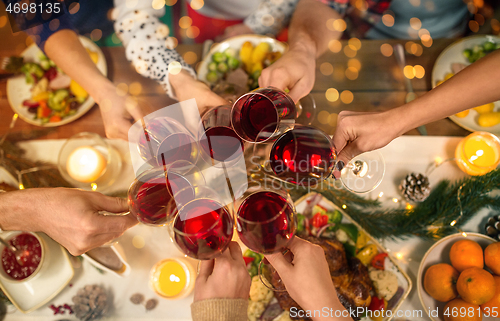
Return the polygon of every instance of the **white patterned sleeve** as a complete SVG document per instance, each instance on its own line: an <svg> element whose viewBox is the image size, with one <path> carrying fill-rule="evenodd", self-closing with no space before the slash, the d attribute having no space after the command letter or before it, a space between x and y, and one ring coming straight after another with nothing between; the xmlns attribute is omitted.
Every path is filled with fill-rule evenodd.
<svg viewBox="0 0 500 321"><path fill-rule="evenodd" d="M288 25L297 4L299 0L262 0L257 10L247 17L244 21L245 24L257 34L268 34L277 35L284 27Z"/></svg>
<svg viewBox="0 0 500 321"><path fill-rule="evenodd" d="M177 69L181 68L186 70L196 79L196 74L193 68L183 60L181 56L174 49L174 42L169 36L170 31L167 25L160 22L158 18L165 14L165 7L155 9L154 6L163 1L145 0L114 0L115 7L112 15L115 21L114 26L116 34L121 40L125 48L126 56L135 68L137 72L145 77L153 79L159 82L163 87L169 96L176 99L174 92L169 82L169 69Z"/></svg>

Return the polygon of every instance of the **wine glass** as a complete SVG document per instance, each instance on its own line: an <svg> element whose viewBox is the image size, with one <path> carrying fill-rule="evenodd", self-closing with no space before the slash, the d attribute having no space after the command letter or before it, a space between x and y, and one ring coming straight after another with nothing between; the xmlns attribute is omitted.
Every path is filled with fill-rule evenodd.
<svg viewBox="0 0 500 321"><path fill-rule="evenodd" d="M266 254L275 253L284 250L293 237L295 232L296 224L296 214L294 206L290 196L282 187L279 181L268 179L264 179L256 181L250 181L248 188L236 202L237 214L237 229L240 240L250 249L255 252Z"/></svg>
<svg viewBox="0 0 500 321"><path fill-rule="evenodd" d="M186 128L177 121L171 118L165 117L158 117L149 121L143 125L144 135L141 135L138 140L138 148L140 156L149 163L154 166L163 166L171 164L176 161L181 160L188 161L192 163L196 163L198 156L198 145L196 141Z"/></svg>
<svg viewBox="0 0 500 321"><path fill-rule="evenodd" d="M295 119L297 115L296 106L292 99L284 92L276 88L270 87L257 89L240 97L233 105L231 112L231 123L234 130L244 141L252 143L258 143L263 142L279 134L282 126L286 127L295 123Z"/></svg>
<svg viewBox="0 0 500 321"><path fill-rule="evenodd" d="M297 115L294 123L305 125L311 125L311 124L315 118L316 112L316 104L314 99L310 93L304 97L300 99L296 105Z"/></svg>
<svg viewBox="0 0 500 321"><path fill-rule="evenodd" d="M164 226L171 222L177 209L178 204L183 204L194 198L195 194L194 190L197 186L205 184L205 180L203 175L199 169L192 163L185 161L177 161L166 167L160 167L152 168L140 174L131 185L128 192L128 201L130 212L137 217L138 221L146 225L159 226Z"/></svg>
<svg viewBox="0 0 500 321"><path fill-rule="evenodd" d="M194 198L186 202L184 200L177 204L178 210L175 215L170 231L173 241L184 254L195 259L204 260L212 259L224 251L228 246L232 238L234 229L234 220L228 208L220 201L217 193L211 189L205 186L199 186L194 189Z"/></svg>
<svg viewBox="0 0 500 321"><path fill-rule="evenodd" d="M325 181L331 185L336 186L335 181L331 179L337 163L337 154L332 140L326 133L314 127L295 124L294 128L289 128L285 133L266 144L254 144L254 157L260 159L261 168L267 173L287 183L303 186L314 186ZM356 156L342 169L340 179L345 188L356 193L365 193L374 190L380 183L385 173L385 162L380 152L372 151ZM267 135L264 128L263 136Z"/></svg>
<svg viewBox="0 0 500 321"><path fill-rule="evenodd" d="M201 157L209 164L213 166L220 166L222 163L227 166L234 164L243 156L244 146L243 141L235 132L231 126L231 106L219 106L211 109L205 113L201 119L201 124L198 135Z"/></svg>

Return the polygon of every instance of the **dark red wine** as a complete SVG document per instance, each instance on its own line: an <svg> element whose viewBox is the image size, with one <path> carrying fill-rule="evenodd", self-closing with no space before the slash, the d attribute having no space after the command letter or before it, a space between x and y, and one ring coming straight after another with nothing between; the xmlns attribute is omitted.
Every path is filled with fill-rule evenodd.
<svg viewBox="0 0 500 321"><path fill-rule="evenodd" d="M191 136L183 132L181 125L170 119L166 118L157 118L148 122L145 129L138 142L139 153L143 159L154 165L168 165L178 160L182 160L193 161L197 152L196 145Z"/></svg>
<svg viewBox="0 0 500 321"><path fill-rule="evenodd" d="M21 280L27 278L35 272L41 261L42 250L41 245L37 238L33 235L28 233L22 233L9 240L9 244L13 245L17 249L22 251L20 258L22 265L19 264L14 253L5 247L4 248L2 254L2 266L5 272L11 277L16 280Z"/></svg>
<svg viewBox="0 0 500 321"><path fill-rule="evenodd" d="M293 208L284 197L276 193L267 191L262 191L249 195L240 206L238 212L238 231L240 239L247 247L256 252L267 254L277 252L285 248L294 235L295 229L295 216Z"/></svg>
<svg viewBox="0 0 500 321"><path fill-rule="evenodd" d="M230 214L225 207L216 201L208 199L196 199L184 206L178 213L174 222L174 238L176 243L184 254L197 259L210 259L219 253L222 253L227 247L233 235L233 221Z"/></svg>
<svg viewBox="0 0 500 321"><path fill-rule="evenodd" d="M217 161L230 161L237 158L243 154L243 143L242 141L232 128L221 126L216 126L206 130L205 135L200 142L201 147L207 155L208 154L213 159Z"/></svg>
<svg viewBox="0 0 500 321"><path fill-rule="evenodd" d="M140 222L153 225L163 225L168 223L173 214L176 209L176 201L170 202L174 194L178 203L186 203L194 198L194 191L188 180L176 173L168 173L168 180L163 174L163 172L154 171L150 175L146 175L137 182L138 186L134 186L129 193L129 206L132 214L136 216Z"/></svg>
<svg viewBox="0 0 500 321"><path fill-rule="evenodd" d="M336 156L334 147L327 135L320 130L309 126L301 126L289 131L284 134L273 144L270 155L270 164L271 168L278 178L282 179L295 184L309 186L320 182L329 176L335 163Z"/></svg>

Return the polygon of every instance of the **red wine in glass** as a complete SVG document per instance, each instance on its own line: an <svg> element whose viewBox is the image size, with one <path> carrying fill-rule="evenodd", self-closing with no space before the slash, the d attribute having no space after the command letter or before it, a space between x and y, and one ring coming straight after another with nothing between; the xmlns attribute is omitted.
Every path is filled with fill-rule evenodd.
<svg viewBox="0 0 500 321"><path fill-rule="evenodd" d="M277 89L269 87L259 89L244 95L237 100L233 106L231 113L231 119L232 125L236 133L244 140L250 142L262 142L273 136L278 129L280 122L285 121L293 122L296 116L296 107L292 99L283 92Z"/></svg>
<svg viewBox="0 0 500 321"><path fill-rule="evenodd" d="M288 131L276 140L273 145L270 152L269 163L272 170L278 178L299 185L309 186L314 185L330 176L335 164L336 156L335 149L331 140L325 133L318 129L308 126L300 126Z"/></svg>
<svg viewBox="0 0 500 321"><path fill-rule="evenodd" d="M233 235L233 221L230 214L226 208L218 202L214 200L205 198L200 198L192 201L181 208L175 218L173 226L174 230L174 240L183 253L193 258L202 260L212 258L226 249Z"/></svg>
<svg viewBox="0 0 500 321"><path fill-rule="evenodd" d="M175 202L171 202L174 194L177 202L186 203L194 198L194 191L192 186L188 180L178 173L170 172L166 174L162 171L156 170L154 171L146 172L142 177L138 178L131 187L128 197L128 201L131 213L135 215L141 223L152 225L165 225L170 221L176 209Z"/></svg>
<svg viewBox="0 0 500 321"><path fill-rule="evenodd" d="M248 196L241 204L238 211L238 231L240 239L247 247L256 252L267 254L277 252L283 250L294 235L295 227L294 209L290 204L285 197L277 193L269 191L259 191Z"/></svg>
<svg viewBox="0 0 500 321"><path fill-rule="evenodd" d="M204 152L214 160L219 161L231 161L243 154L243 143L239 136L234 131L232 128L224 126L214 126L206 130L200 142L200 145Z"/></svg>

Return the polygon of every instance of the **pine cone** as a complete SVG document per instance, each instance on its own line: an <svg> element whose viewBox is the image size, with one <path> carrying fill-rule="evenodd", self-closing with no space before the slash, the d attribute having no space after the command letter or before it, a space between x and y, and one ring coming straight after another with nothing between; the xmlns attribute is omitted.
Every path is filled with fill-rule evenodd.
<svg viewBox="0 0 500 321"><path fill-rule="evenodd" d="M98 320L106 314L108 306L108 299L106 294L104 288L97 285L88 285L81 289L77 291L77 295L72 298L74 305L73 309L75 313L76 317L83 321L89 321Z"/></svg>
<svg viewBox="0 0 500 321"><path fill-rule="evenodd" d="M486 232L486 236L487 235L493 238L498 241L500 241L500 215L496 215L489 218L485 227Z"/></svg>
<svg viewBox="0 0 500 321"><path fill-rule="evenodd" d="M401 183L399 187L400 190L407 201L416 202L421 202L425 200L429 196L430 192L430 185L428 177L420 173L416 174L417 173L410 173L406 177Z"/></svg>

